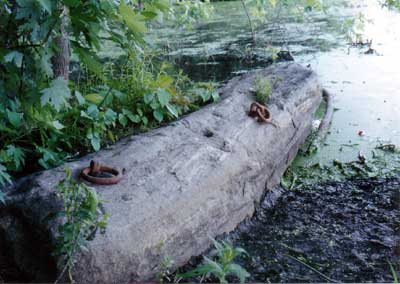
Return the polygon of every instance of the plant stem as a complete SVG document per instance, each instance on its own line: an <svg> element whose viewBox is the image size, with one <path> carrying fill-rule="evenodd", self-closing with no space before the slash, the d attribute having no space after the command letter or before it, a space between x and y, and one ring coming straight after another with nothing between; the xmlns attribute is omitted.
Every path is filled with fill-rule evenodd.
<svg viewBox="0 0 400 284"><path fill-rule="evenodd" d="M290 255L285 255L292 259L302 264L311 270L315 272L325 279L326 280L333 283L337 283L339 282L335 280L330 278L322 273L316 269L312 267L306 263Z"/></svg>
<svg viewBox="0 0 400 284"><path fill-rule="evenodd" d="M251 31L252 37L252 46L255 47L256 45L256 36L252 21L249 14L247 7L245 3L245 0L241 0L242 5L247 17Z"/></svg>

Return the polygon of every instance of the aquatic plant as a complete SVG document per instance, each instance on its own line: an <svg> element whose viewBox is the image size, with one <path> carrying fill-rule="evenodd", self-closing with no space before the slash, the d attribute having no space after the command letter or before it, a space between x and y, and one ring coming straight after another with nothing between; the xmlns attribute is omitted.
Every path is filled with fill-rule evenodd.
<svg viewBox="0 0 400 284"><path fill-rule="evenodd" d="M332 160L331 163L326 165L318 163L303 166L299 166L295 163L287 169L281 181L281 185L287 189L329 181L342 181L351 178L389 178L395 176L400 170L400 152L399 148L392 144L378 144L370 157L367 158L360 152L358 159L350 162L342 162L338 160ZM301 158L304 153L297 157Z"/></svg>
<svg viewBox="0 0 400 284"><path fill-rule="evenodd" d="M214 261L204 255L204 263L200 265L194 269L188 272L182 274L178 274L177 277L184 279L187 279L192 277L199 276L205 277L212 276L218 279L219 283L228 283L227 277L232 276L237 277L240 281L242 283L250 276L248 272L241 266L233 262L235 258L247 253L244 249L232 246L228 241L217 242L216 240L212 240L215 248L211 253L212 256L216 256Z"/></svg>

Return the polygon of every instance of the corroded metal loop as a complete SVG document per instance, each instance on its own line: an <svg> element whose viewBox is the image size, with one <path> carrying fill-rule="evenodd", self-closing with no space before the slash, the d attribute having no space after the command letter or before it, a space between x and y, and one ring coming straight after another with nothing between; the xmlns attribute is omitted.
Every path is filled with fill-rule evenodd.
<svg viewBox="0 0 400 284"><path fill-rule="evenodd" d="M121 171L113 167L105 166L107 165L102 165L96 161L92 160L90 163L90 167L84 168L81 173L82 178L90 182L101 185L109 185L116 184L121 180L123 176Z"/></svg>
<svg viewBox="0 0 400 284"><path fill-rule="evenodd" d="M258 122L265 123L271 123L272 121L271 114L267 107L257 102L253 102L250 107L249 115L250 117L254 117L256 118Z"/></svg>

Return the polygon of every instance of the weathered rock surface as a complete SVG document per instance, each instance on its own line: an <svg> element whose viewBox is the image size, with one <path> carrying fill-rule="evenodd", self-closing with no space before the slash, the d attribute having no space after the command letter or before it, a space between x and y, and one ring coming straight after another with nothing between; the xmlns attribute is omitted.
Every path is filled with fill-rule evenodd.
<svg viewBox="0 0 400 284"><path fill-rule="evenodd" d="M265 190L272 190L310 132L312 117L321 100L321 89L315 73L296 64L285 64L271 67L259 72L252 72L233 79L220 90L222 97L220 102L210 105L167 126L122 140L110 149L100 151L68 164L76 175L92 158L106 164L126 169L124 179L117 185L95 187L102 199L108 200L104 206L110 215L106 234L97 234L89 244L87 251L82 252L75 267L74 278L79 283L125 283L152 279L165 255L171 257L177 265L183 265L192 255L198 255L208 248L211 242L209 238L232 230L247 217L252 215ZM45 267L56 267L48 255L57 229L55 220L49 221L46 216L59 210L61 205L53 189L64 176L63 167L39 173L21 180L6 192L7 205L0 209L0 235L8 245L7 253L14 257L14 262L33 279L39 280L54 277L54 274L43 274ZM253 98L249 91L257 74L270 78L274 86L273 94L268 103L277 128L270 124L260 124L246 115ZM26 251L22 248L32 245L37 249Z"/></svg>

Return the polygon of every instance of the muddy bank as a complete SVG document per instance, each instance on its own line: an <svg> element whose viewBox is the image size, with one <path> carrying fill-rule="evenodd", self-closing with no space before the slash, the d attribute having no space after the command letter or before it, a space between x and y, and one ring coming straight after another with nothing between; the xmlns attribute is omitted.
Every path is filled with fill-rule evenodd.
<svg viewBox="0 0 400 284"><path fill-rule="evenodd" d="M247 282L273 283L344 282L393 282L389 261L397 271L400 271L400 177L395 178L347 180L346 182L328 182L321 184L287 191L281 190L282 196L267 195L256 212L255 216L241 224L236 231L224 237L230 240L235 246L244 248L249 254L235 261L243 266L251 275ZM201 257L195 257L185 266L179 272L191 270L201 262ZM205 282L214 282L218 279L206 278ZM238 282L236 278L230 278L229 282ZM198 282L201 278L193 278L192 281Z"/></svg>
<svg viewBox="0 0 400 284"><path fill-rule="evenodd" d="M277 201L272 209L269 203L264 202L258 212L252 219L241 226L239 230L230 236L235 245L245 248L251 257L239 261L251 274L250 282L325 282L329 279L344 282L393 282L388 261L400 268L400 177L388 179L358 180L326 183L310 187L298 189L285 193ZM324 274L328 279L314 271L301 262L305 263Z"/></svg>

